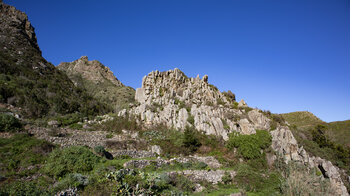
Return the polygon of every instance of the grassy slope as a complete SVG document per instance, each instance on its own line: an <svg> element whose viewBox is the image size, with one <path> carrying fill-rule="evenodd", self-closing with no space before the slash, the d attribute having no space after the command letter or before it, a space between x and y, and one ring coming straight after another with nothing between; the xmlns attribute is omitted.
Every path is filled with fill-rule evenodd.
<svg viewBox="0 0 350 196"><path fill-rule="evenodd" d="M347 121L339 121L327 123L327 124L328 130L329 128L328 134L332 140L337 142L343 145L350 147L350 120L345 120Z"/></svg>
<svg viewBox="0 0 350 196"><path fill-rule="evenodd" d="M315 127L316 125L321 124L326 126L327 128L326 135L330 138L335 142L339 144L346 145L348 146L350 143L350 120L344 121L339 121L327 123L323 121L317 117L313 114L305 111L306 112L293 112L289 113L281 114L286 121L291 125L296 126L301 133L299 134L303 135L308 136L310 135L309 130Z"/></svg>
<svg viewBox="0 0 350 196"><path fill-rule="evenodd" d="M281 114L283 117L289 124L294 125L295 125L300 128L309 128L317 125L318 124L323 124L324 122L313 114L309 112L305 111L301 111L299 112L293 112L289 113Z"/></svg>
<svg viewBox="0 0 350 196"><path fill-rule="evenodd" d="M78 87L85 89L88 93L90 95L101 102L108 105L112 107L114 111L117 111L123 108L129 107L128 106L128 104L134 102L135 92L133 88L125 86L117 86L115 85L111 82L106 79L106 80L102 81L98 84L83 78L78 74L80 73L67 73L68 77L77 84Z"/></svg>

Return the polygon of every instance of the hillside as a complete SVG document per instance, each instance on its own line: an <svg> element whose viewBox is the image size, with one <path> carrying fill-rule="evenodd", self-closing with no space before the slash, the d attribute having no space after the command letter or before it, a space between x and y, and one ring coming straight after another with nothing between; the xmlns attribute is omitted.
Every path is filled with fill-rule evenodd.
<svg viewBox="0 0 350 196"><path fill-rule="evenodd" d="M331 139L336 142L346 146L350 147L350 120L345 120L347 121L339 121L327 123L328 131L328 133Z"/></svg>
<svg viewBox="0 0 350 196"><path fill-rule="evenodd" d="M68 77L43 58L39 47L34 29L25 13L19 11L12 7L1 2L0 5L0 95L0 102L10 104L18 107L22 107L25 115L32 116L41 116L48 115L53 116L57 114L64 114L76 112L80 112L89 115L107 111L107 107L86 94L82 89L76 88Z"/></svg>
<svg viewBox="0 0 350 196"><path fill-rule="evenodd" d="M328 137L333 141L336 143L341 144L345 146L349 146L350 142L350 120L344 121L339 121L327 123L321 120L313 114L309 112L293 112L289 113L281 114L283 117L289 124L294 126L298 128L299 132L304 135L310 135L310 130L314 129L317 125L322 125L326 126L326 130L325 132Z"/></svg>
<svg viewBox="0 0 350 196"><path fill-rule="evenodd" d="M112 107L114 111L118 111L124 108L127 108L129 104L134 102L135 90L122 84L114 75L109 68L105 66L98 61L89 61L88 57L84 56L79 59L75 61L69 63L65 62L58 65L57 68L62 71L66 73L76 86L80 88L85 89L88 93L90 95L101 102Z"/></svg>
<svg viewBox="0 0 350 196"><path fill-rule="evenodd" d="M317 124L321 124L325 123L320 119L310 112L306 111L302 111L298 112L294 112L281 114L286 121L291 125L293 125L297 126L301 128L306 128L304 129L310 128L317 125Z"/></svg>
<svg viewBox="0 0 350 196"><path fill-rule="evenodd" d="M1 75L0 79L0 195L197 195L229 195L234 196L257 195L338 195L345 196L349 195L350 154L349 149L340 144L341 137L347 137L349 121L326 124L309 112L299 112L280 115L250 107L244 100L237 102L233 92L220 92L218 88L209 82L209 76L191 78L177 68L166 71L153 71L143 77L141 87L135 90L122 84L107 67L96 61L90 61L84 56L75 61L61 64L56 68L44 59L37 44L34 29L30 24L25 14L8 5L3 4L0 0L0 43L5 45L0 50ZM331 131L338 133L337 138L330 138Z"/></svg>

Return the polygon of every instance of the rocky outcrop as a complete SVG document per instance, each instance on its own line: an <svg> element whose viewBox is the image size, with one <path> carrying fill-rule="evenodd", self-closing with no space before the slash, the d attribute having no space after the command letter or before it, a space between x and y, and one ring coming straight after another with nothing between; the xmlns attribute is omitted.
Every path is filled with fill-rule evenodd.
<svg viewBox="0 0 350 196"><path fill-rule="evenodd" d="M299 147L296 140L291 132L288 127L284 127L280 126L275 130L270 132L272 137L272 148L277 152L282 155L286 163L290 161L294 161L306 165L311 168L317 167L322 173L324 177L330 179L331 184L337 192L335 194L344 196L349 195L345 186L341 178L340 170L329 161L326 160L319 157L315 157L311 156L305 151L303 147Z"/></svg>
<svg viewBox="0 0 350 196"><path fill-rule="evenodd" d="M91 96L111 107L116 112L128 107L130 103L134 102L135 92L133 88L126 86L120 82L109 68L96 60L89 61L87 56L82 56L81 58L72 62L65 62L61 63L56 67L60 70L66 73L73 82L75 86L85 89Z"/></svg>
<svg viewBox="0 0 350 196"><path fill-rule="evenodd" d="M78 74L84 79L88 80L96 84L99 84L105 81L106 81L110 82L116 86L124 86L114 75L112 71L97 60L89 61L87 56L83 56L77 60L74 61L69 63L67 62L60 63L57 67L58 69L63 71L67 73L67 75L71 75Z"/></svg>
<svg viewBox="0 0 350 196"><path fill-rule="evenodd" d="M139 116L142 123L148 125L156 125L163 124L169 127L173 127L180 130L184 130L188 126L194 126L197 130L201 130L208 134L216 135L227 139L230 132L236 131L245 134L255 133L255 129L270 129L269 121L271 121L256 109L248 112L245 107L240 108L236 106L235 102L224 94L219 91L216 87L208 83L208 77L206 74L201 80L198 75L196 78L189 78L177 68L176 69L163 72L155 71L150 73L142 79L142 88L136 89L135 100L139 102L139 105L132 108L129 113L135 116ZM121 111L120 115L126 115L125 111Z"/></svg>
<svg viewBox="0 0 350 196"><path fill-rule="evenodd" d="M26 14L16 9L15 7L7 5L1 2L0 3L0 40L1 50L11 50L11 47L18 49L18 53L24 53L22 52L32 48L41 55L41 52L37 43L36 35L34 31L34 27L31 24ZM22 38L24 39L17 39Z"/></svg>

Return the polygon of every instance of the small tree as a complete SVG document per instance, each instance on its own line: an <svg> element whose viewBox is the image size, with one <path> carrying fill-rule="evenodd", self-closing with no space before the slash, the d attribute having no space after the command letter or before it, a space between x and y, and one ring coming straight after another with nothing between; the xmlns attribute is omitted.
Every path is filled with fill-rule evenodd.
<svg viewBox="0 0 350 196"><path fill-rule="evenodd" d="M187 148L192 153L196 151L201 145L200 141L199 140L196 136L196 134L192 127L186 126L183 137L183 146Z"/></svg>

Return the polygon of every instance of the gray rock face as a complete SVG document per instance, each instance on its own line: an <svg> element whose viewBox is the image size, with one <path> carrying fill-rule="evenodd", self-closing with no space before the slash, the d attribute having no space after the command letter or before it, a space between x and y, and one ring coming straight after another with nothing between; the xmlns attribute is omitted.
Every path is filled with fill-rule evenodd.
<svg viewBox="0 0 350 196"><path fill-rule="evenodd" d="M41 52L37 43L37 39L34 31L34 27L31 24L26 14L16 9L15 7L7 5L1 2L0 3L0 45L1 45L0 49L3 49L3 46L7 46L7 50L11 50L10 46L11 47L15 47L18 51L19 55L22 55L24 50L25 52L29 48L34 48L41 56ZM24 38L22 40L18 40L18 37Z"/></svg>
<svg viewBox="0 0 350 196"><path fill-rule="evenodd" d="M208 134L216 135L222 137L226 140L230 132L237 131L246 134L250 134L255 133L255 129L269 129L269 119L256 110L251 111L249 115L245 114L244 110L235 108L232 99L229 99L215 87L208 83L208 77L206 74L201 80L198 75L196 78L189 78L182 72L178 69L163 72L155 71L145 76L142 81L142 87L136 90L135 100L141 104L132 108L129 112L133 115L141 117L141 123L147 125L154 125L163 124L169 127L173 127L180 130L184 130L186 126L194 126L197 130L201 130ZM240 120L236 118L243 115L247 116L247 120Z"/></svg>
<svg viewBox="0 0 350 196"><path fill-rule="evenodd" d="M335 194L344 196L349 195L345 186L341 178L339 168L335 167L331 162L321 158L317 157L310 156L303 148L298 146L297 142L292 133L288 127L279 127L275 130L270 132L272 137L272 148L284 157L286 164L290 161L295 161L308 166L311 168L316 167L320 169L323 173L324 177L329 178L332 186L338 191Z"/></svg>

